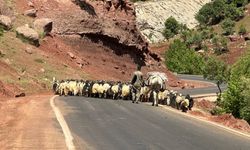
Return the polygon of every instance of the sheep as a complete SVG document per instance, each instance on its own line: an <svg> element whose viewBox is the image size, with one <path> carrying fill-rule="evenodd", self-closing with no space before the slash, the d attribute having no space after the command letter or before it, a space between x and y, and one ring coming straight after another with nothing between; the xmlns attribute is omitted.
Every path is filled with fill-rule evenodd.
<svg viewBox="0 0 250 150"><path fill-rule="evenodd" d="M98 83L94 83L92 87L91 94L92 97L97 97L98 93L99 84Z"/></svg>
<svg viewBox="0 0 250 150"><path fill-rule="evenodd" d="M158 94L158 100L163 104L167 104L169 100L169 92L166 88L166 90L162 91L161 90Z"/></svg>
<svg viewBox="0 0 250 150"><path fill-rule="evenodd" d="M56 77L53 77L52 88L55 94L59 94L59 88L60 82L59 81L54 78Z"/></svg>
<svg viewBox="0 0 250 150"><path fill-rule="evenodd" d="M121 90L121 86L120 82L118 82L114 84L111 88L112 98L114 99L118 99L119 98L119 94Z"/></svg>
<svg viewBox="0 0 250 150"><path fill-rule="evenodd" d="M181 93L180 93L178 94L177 94L176 98L175 102L176 100L176 104L178 111L180 109L180 105L181 101L183 101L184 100Z"/></svg>
<svg viewBox="0 0 250 150"><path fill-rule="evenodd" d="M77 81L72 80L70 81L69 82L67 86L69 89L70 96L71 95L76 96L78 92L77 83Z"/></svg>
<svg viewBox="0 0 250 150"><path fill-rule="evenodd" d="M78 86L77 90L78 88L78 94L79 96L83 96L83 89L85 85L84 81L82 79L81 81L77 83L77 88Z"/></svg>
<svg viewBox="0 0 250 150"><path fill-rule="evenodd" d="M105 83L103 84L104 92L104 96L103 96L105 99L108 98L110 92L111 86L111 84L107 83Z"/></svg>
<svg viewBox="0 0 250 150"><path fill-rule="evenodd" d="M97 88L97 92L99 96L99 98L102 98L104 94L105 89L103 85L105 85L103 83L105 82L103 81L99 81L99 85L98 83L99 86Z"/></svg>
<svg viewBox="0 0 250 150"><path fill-rule="evenodd" d="M140 95L140 101L143 102L148 102L150 97L150 92L151 94L149 87L147 86L143 86L142 88L141 86Z"/></svg>
<svg viewBox="0 0 250 150"><path fill-rule="evenodd" d="M83 95L83 96L87 96L87 97L91 96L92 87L94 83L92 82L94 81L87 80L85 83L85 84L82 91Z"/></svg>
<svg viewBox="0 0 250 150"><path fill-rule="evenodd" d="M125 84L122 85L121 92L121 97L123 100L128 99L130 99L131 95L131 85L125 83Z"/></svg>
<svg viewBox="0 0 250 150"><path fill-rule="evenodd" d="M190 100L189 101L189 107L188 105L189 110L192 110L193 104L194 106L194 101L192 97L189 96L191 95L187 94L185 98L186 99Z"/></svg>
<svg viewBox="0 0 250 150"><path fill-rule="evenodd" d="M67 96L69 94L68 81L62 81L59 86L59 92L60 96L64 95Z"/></svg>
<svg viewBox="0 0 250 150"><path fill-rule="evenodd" d="M189 107L189 100L187 99L185 99L180 102L180 107L182 111L183 112L187 112L187 111Z"/></svg>

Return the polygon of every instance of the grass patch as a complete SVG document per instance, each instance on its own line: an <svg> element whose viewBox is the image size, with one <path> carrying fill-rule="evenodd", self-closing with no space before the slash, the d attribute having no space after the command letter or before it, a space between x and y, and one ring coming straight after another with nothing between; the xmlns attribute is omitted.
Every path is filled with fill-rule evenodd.
<svg viewBox="0 0 250 150"><path fill-rule="evenodd" d="M245 15L247 16L243 16L245 17L240 20L241 21L236 22L235 29L235 31L238 31L241 25L244 25L249 33L250 31L250 15ZM250 5L249 3L246 7L247 10L250 10Z"/></svg>
<svg viewBox="0 0 250 150"><path fill-rule="evenodd" d="M34 61L41 64L45 63L45 60L44 60L40 58L36 58L38 59L34 59Z"/></svg>

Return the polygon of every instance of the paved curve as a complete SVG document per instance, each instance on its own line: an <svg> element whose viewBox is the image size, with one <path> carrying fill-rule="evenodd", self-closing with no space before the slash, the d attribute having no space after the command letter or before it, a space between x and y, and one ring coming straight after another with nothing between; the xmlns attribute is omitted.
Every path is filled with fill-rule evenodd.
<svg viewBox="0 0 250 150"><path fill-rule="evenodd" d="M159 107L157 108L144 104L133 104L129 101L96 99L80 97L57 97L55 102L62 112L66 120L73 135L75 144L78 149L117 150L188 150L249 150L250 146L250 139L229 132L215 126L168 111Z"/></svg>
<svg viewBox="0 0 250 150"><path fill-rule="evenodd" d="M188 94L192 95L209 94L214 94L219 92L218 88L217 88L216 84L213 86L201 88L189 89L182 89L177 91L180 92L184 94L184 95ZM188 80L192 80L206 82L216 83L215 81L207 80L202 77L204 76L196 75L190 75L178 74L177 77L181 78L179 79ZM220 86L222 90L223 92L227 87L227 85L225 84L223 84Z"/></svg>

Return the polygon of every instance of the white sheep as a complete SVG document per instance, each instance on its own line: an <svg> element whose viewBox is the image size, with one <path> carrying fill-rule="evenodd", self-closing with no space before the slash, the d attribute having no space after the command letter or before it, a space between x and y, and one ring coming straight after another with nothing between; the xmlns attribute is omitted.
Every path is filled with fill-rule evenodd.
<svg viewBox="0 0 250 150"><path fill-rule="evenodd" d="M131 93L131 85L123 84L122 87L121 91L121 95L122 99L128 99L130 97Z"/></svg>
<svg viewBox="0 0 250 150"><path fill-rule="evenodd" d="M107 98L110 90L111 89L111 85L108 83L104 83L103 87L104 89L104 98Z"/></svg>
<svg viewBox="0 0 250 150"><path fill-rule="evenodd" d="M93 97L94 96L95 97L98 93L99 84L98 83L94 83L92 87L91 93Z"/></svg>
<svg viewBox="0 0 250 150"><path fill-rule="evenodd" d="M85 83L81 81L82 82L79 82L77 83L78 93L79 96L83 96L83 89L85 85Z"/></svg>
<svg viewBox="0 0 250 150"><path fill-rule="evenodd" d="M99 96L99 98L102 98L104 94L105 88L104 90L103 84L99 84L99 86L97 88L97 92Z"/></svg>
<svg viewBox="0 0 250 150"><path fill-rule="evenodd" d="M187 99L185 99L180 102L180 107L182 111L183 112L187 112L189 105L189 100Z"/></svg>
<svg viewBox="0 0 250 150"><path fill-rule="evenodd" d="M184 99L181 93L179 94L177 94L176 98L175 102L176 100L176 104L178 111L180 108L180 104Z"/></svg>
<svg viewBox="0 0 250 150"><path fill-rule="evenodd" d="M170 94L168 90L167 89L163 91L160 91L158 94L158 99L160 102L165 104L168 103L168 102L167 102L169 98L169 102L170 104L170 100L169 95Z"/></svg>
<svg viewBox="0 0 250 150"><path fill-rule="evenodd" d="M112 86L111 89L112 97L113 99L117 99L119 96L119 84L116 84Z"/></svg>
<svg viewBox="0 0 250 150"><path fill-rule="evenodd" d="M150 94L151 93L149 87L145 86L143 86L142 88L141 86L140 95L140 101L143 102L147 102L149 100Z"/></svg>
<svg viewBox="0 0 250 150"><path fill-rule="evenodd" d="M69 81L68 85L67 86L69 89L70 94L71 92L71 95L76 96L78 92L77 82L75 81Z"/></svg>

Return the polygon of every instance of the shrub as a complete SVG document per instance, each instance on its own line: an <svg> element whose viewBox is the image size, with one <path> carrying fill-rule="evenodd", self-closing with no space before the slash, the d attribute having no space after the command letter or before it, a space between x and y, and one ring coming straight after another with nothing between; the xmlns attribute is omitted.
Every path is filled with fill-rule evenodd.
<svg viewBox="0 0 250 150"><path fill-rule="evenodd" d="M0 24L0 37L3 36L4 31L2 26Z"/></svg>
<svg viewBox="0 0 250 150"><path fill-rule="evenodd" d="M221 61L215 57L211 57L213 56L209 57L205 63L205 66L203 70L203 75L205 79L214 80L218 82L220 83L218 84L220 84L228 80L227 78L229 69L228 70L228 66L222 61Z"/></svg>
<svg viewBox="0 0 250 150"><path fill-rule="evenodd" d="M215 54L220 55L228 51L228 39L225 37L219 35L215 35L212 39L212 42L214 49Z"/></svg>
<svg viewBox="0 0 250 150"><path fill-rule="evenodd" d="M202 69L204 66L204 60L200 55L196 54L194 50L188 48L185 43L179 40L174 40L174 42L170 44L170 46L169 50L165 52L165 62L167 66L170 70L178 73L191 74L200 74L202 73Z"/></svg>
<svg viewBox="0 0 250 150"><path fill-rule="evenodd" d="M195 17L198 22L202 25L211 25L219 23L224 18L223 14L224 15L223 11L225 8L225 1L223 0L217 0L213 1L204 5L198 12Z"/></svg>
<svg viewBox="0 0 250 150"><path fill-rule="evenodd" d="M225 18L230 18L232 20L238 20L244 16L244 10L242 8L238 8L233 4L228 4L230 5L226 5L225 8Z"/></svg>
<svg viewBox="0 0 250 150"><path fill-rule="evenodd" d="M233 66L231 70L227 89L223 95L222 105L225 110L227 113L231 113L236 117L246 119L250 124L250 106L249 102L250 94L250 68L249 70L250 62L250 54L249 52L242 58Z"/></svg>
<svg viewBox="0 0 250 150"><path fill-rule="evenodd" d="M225 35L229 35L233 34L234 30L233 29L235 25L235 22L233 21L229 18L228 18L224 20L221 26L223 30L223 34Z"/></svg>
<svg viewBox="0 0 250 150"><path fill-rule="evenodd" d="M234 4L238 7L240 7L244 6L248 3L250 2L247 0L227 0L230 2Z"/></svg>
<svg viewBox="0 0 250 150"><path fill-rule="evenodd" d="M225 110L222 108L218 106L217 106L213 108L210 113L213 115L221 115L225 113Z"/></svg>
<svg viewBox="0 0 250 150"><path fill-rule="evenodd" d="M244 25L240 25L238 33L241 35L243 35L247 33L246 27Z"/></svg>
<svg viewBox="0 0 250 150"><path fill-rule="evenodd" d="M184 31L188 29L186 25L182 24L179 24L177 20L173 17L172 16L168 18L165 22L165 28L163 32L163 34L166 39L170 39L171 38L177 34Z"/></svg>
<svg viewBox="0 0 250 150"><path fill-rule="evenodd" d="M242 7L239 6L245 6L245 2L236 1L224 0L215 0L211 2L204 5L198 12L195 17L196 19L200 24L201 25L213 25L219 23L226 18L229 18L233 20L238 20L244 16L244 11ZM243 0L241 1L246 1L244 0Z"/></svg>
<svg viewBox="0 0 250 150"><path fill-rule="evenodd" d="M170 38L174 37L175 33L174 35L171 31L172 30L166 29L163 31L163 34L166 39L170 39Z"/></svg>
<svg viewBox="0 0 250 150"><path fill-rule="evenodd" d="M38 58L34 60L35 62L40 63L44 63L46 62L42 59Z"/></svg>

